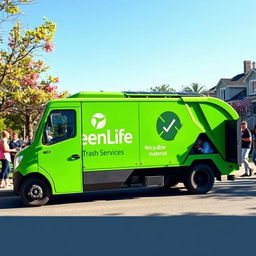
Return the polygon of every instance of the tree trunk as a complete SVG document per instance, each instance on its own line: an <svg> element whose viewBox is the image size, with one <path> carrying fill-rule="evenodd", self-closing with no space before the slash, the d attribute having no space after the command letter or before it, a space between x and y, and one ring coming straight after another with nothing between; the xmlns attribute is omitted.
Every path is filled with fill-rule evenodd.
<svg viewBox="0 0 256 256"><path fill-rule="evenodd" d="M26 115L25 125L26 131L26 136L28 136L28 139L31 140L32 140L33 136L33 123L32 119L30 115Z"/></svg>

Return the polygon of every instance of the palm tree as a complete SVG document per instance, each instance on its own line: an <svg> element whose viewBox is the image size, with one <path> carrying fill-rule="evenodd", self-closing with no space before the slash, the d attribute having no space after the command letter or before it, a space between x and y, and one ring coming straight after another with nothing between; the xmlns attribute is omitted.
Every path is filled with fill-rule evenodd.
<svg viewBox="0 0 256 256"><path fill-rule="evenodd" d="M197 83L193 83L189 86L187 86L182 89L182 91L186 92L201 93L205 86L202 86Z"/></svg>

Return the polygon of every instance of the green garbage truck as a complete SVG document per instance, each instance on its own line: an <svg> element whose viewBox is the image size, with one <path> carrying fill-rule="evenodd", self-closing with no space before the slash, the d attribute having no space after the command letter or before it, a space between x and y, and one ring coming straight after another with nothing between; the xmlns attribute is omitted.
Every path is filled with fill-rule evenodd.
<svg viewBox="0 0 256 256"><path fill-rule="evenodd" d="M54 100L47 103L42 114L38 127L31 145L19 152L15 159L14 182L14 191L19 194L23 203L28 206L40 206L46 204L51 196L55 195L75 193L85 193L89 191L136 187L140 185L148 187L157 186L168 189L181 181L190 193L202 194L208 192L214 184L215 179L220 180L222 175L227 175L238 169L241 161L240 126L239 116L232 107L219 99L203 96L199 94L173 93L127 92L112 93L108 92L81 92L67 98Z"/></svg>

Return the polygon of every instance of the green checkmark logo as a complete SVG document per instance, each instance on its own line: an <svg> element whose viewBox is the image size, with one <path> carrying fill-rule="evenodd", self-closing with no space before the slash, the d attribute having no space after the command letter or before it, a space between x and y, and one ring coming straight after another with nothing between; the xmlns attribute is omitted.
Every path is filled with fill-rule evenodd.
<svg viewBox="0 0 256 256"><path fill-rule="evenodd" d="M157 120L157 131L161 138L165 140L173 140L176 135L181 127L182 125L179 118L175 113L168 111L163 113L162 113Z"/></svg>

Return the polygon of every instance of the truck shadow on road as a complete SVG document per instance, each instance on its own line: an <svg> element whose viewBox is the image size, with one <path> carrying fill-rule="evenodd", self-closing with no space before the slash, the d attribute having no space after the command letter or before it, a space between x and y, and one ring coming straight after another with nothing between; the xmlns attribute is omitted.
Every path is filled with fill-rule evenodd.
<svg viewBox="0 0 256 256"><path fill-rule="evenodd" d="M104 191L90 192L85 193L81 194L73 194L53 196L50 200L47 205L71 204L80 203L103 201L110 201L117 200L115 201L140 198L142 197L177 196L190 195L185 189L180 188L172 188L167 191L160 188L146 188L142 187L140 188L124 189ZM4 193L3 190L0 194L0 209L23 208L25 208L21 202L19 196L15 196L14 193Z"/></svg>
<svg viewBox="0 0 256 256"><path fill-rule="evenodd" d="M203 199L212 198L222 200L240 200L242 196L242 198L250 198L256 196L256 178L247 178L234 181L229 181L217 182L211 191L207 194L203 194L193 195L188 192L182 184L177 187L170 188L169 190L164 190L160 188L143 188L124 189L108 191L91 192L87 192L87 194L65 195L53 197L49 203L51 205L63 204L100 201L125 200L146 197L144 198L155 197L171 197L190 196L194 199Z"/></svg>
<svg viewBox="0 0 256 256"><path fill-rule="evenodd" d="M53 196L47 205L71 204L80 203L103 201L110 201L117 200L115 201L134 199L138 198L161 197L172 197L189 196L193 199L204 199L211 198L219 200L238 200L255 197L256 195L256 178L240 178L234 181L228 181L216 182L212 190L207 194L192 195L181 185L177 187L172 188L166 191L160 188L140 188L124 189L107 191L89 192L82 194L63 195L59 196ZM19 198L10 192L6 193L2 190L0 193L0 209L24 208L24 207Z"/></svg>
<svg viewBox="0 0 256 256"><path fill-rule="evenodd" d="M85 193L81 194L74 194L53 196L47 205L71 204L80 203L92 202L103 201L111 201L116 200L116 201L133 199L145 197L152 197L175 196L179 196L190 195L183 187L173 188L167 191L160 188L146 188L142 187L140 188L124 189L104 191L90 192ZM0 209L22 208L24 207L20 200L18 196L13 195L5 196L1 196L0 192Z"/></svg>
<svg viewBox="0 0 256 256"><path fill-rule="evenodd" d="M160 188L145 188L143 187L141 188L123 189L107 191L91 192L87 192L87 194L79 194L73 195L57 196L53 197L49 204L54 204L77 203L86 202L101 201L109 201L118 200L116 201L133 199L145 197L149 197L178 196L188 195L187 191L181 188L172 188L167 191Z"/></svg>

